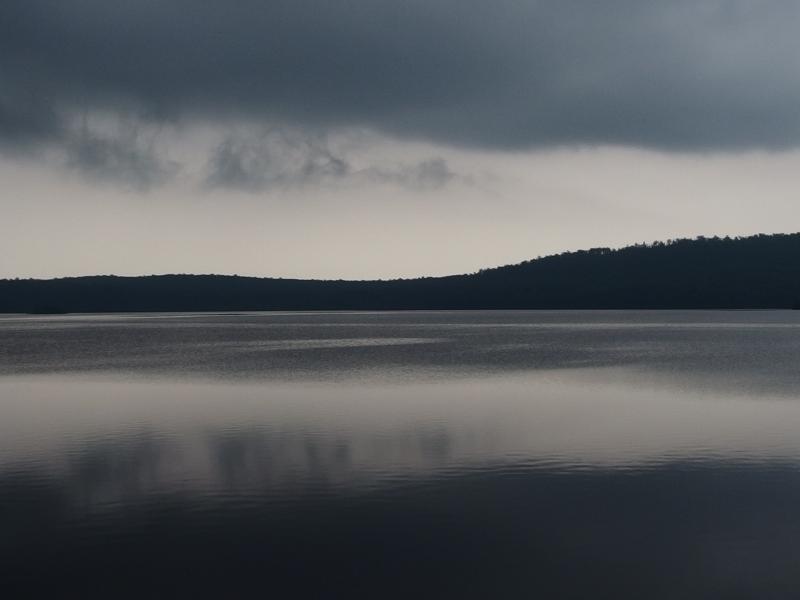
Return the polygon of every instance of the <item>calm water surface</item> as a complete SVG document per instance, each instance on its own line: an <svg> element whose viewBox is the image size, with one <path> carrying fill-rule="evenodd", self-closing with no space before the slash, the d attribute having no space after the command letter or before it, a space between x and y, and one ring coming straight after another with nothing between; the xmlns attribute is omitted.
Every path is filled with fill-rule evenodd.
<svg viewBox="0 0 800 600"><path fill-rule="evenodd" d="M800 594L800 312L619 312L270 313L0 317L0 588L6 597L275 598L797 598Z"/></svg>

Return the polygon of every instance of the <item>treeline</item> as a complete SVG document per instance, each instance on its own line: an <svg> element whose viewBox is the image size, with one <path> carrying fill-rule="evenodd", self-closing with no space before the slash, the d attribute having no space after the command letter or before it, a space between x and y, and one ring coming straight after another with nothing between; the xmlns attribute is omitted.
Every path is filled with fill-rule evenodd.
<svg viewBox="0 0 800 600"><path fill-rule="evenodd" d="M800 308L800 234L760 235L740 238L695 238L636 245L620 249L598 248L554 255L465 275L382 281L335 281L278 279L212 275L168 275L137 277L97 276L41 280L0 280L0 313L29 313L164 311L336 310L443 309L485 309L738 308Z"/></svg>

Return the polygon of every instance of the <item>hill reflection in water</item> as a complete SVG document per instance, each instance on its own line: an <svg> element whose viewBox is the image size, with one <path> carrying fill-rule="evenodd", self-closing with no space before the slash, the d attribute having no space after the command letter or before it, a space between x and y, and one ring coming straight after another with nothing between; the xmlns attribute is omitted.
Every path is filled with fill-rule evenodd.
<svg viewBox="0 0 800 600"><path fill-rule="evenodd" d="M795 370L800 319L795 313L430 313L426 314L185 316L7 319L0 321L0 353L7 357L0 380L0 571L18 593L173 596L251 593L327 597L406 596L413 593L468 597L533 595L683 597L783 597L798 586L800 471L800 388Z"/></svg>

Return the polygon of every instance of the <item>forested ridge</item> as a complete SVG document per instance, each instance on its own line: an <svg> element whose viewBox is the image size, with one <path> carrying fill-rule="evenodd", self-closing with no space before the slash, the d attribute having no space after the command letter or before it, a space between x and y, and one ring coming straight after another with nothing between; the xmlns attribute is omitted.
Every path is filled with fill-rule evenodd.
<svg viewBox="0 0 800 600"><path fill-rule="evenodd" d="M161 311L466 309L539 309L796 308L800 307L800 233L749 236L738 238L704 237L634 245L619 249L597 248L559 254L462 275L374 281L312 280L243 277L232 275L189 275L183 274L130 277L107 275L40 280L30 279L0 280L0 313L30 313Z"/></svg>

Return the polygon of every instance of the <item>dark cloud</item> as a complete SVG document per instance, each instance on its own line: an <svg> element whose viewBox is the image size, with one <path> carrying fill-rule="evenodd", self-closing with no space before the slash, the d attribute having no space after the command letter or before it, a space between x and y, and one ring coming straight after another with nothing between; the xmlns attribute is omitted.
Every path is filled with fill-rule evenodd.
<svg viewBox="0 0 800 600"><path fill-rule="evenodd" d="M336 155L323 138L280 130L275 130L256 136L227 136L213 149L207 167L206 184L210 187L229 187L252 191L275 187L289 187L344 178L351 173L351 167L345 159Z"/></svg>
<svg viewBox="0 0 800 600"><path fill-rule="evenodd" d="M517 147L605 143L676 149L733 149L794 146L800 144L800 4L792 0L448 0L350 0L341 3L324 0L72 0L4 0L0 5L0 136L12 144L58 136L73 112L132 108L151 119L265 119L316 128L362 126L397 135L479 147ZM247 149L220 146L216 157L222 178L242 179L235 173L246 161ZM310 168L339 168L322 156L322 164Z"/></svg>
<svg viewBox="0 0 800 600"><path fill-rule="evenodd" d="M274 128L257 135L229 135L212 150L206 169L205 184L211 188L230 188L253 192L273 188L293 188L310 184L365 183L393 184L413 190L421 191L441 188L454 179L466 179L455 174L444 159L437 157L424 160L415 164L354 166L353 162L343 150L332 147L325 137L284 128Z"/></svg>
<svg viewBox="0 0 800 600"><path fill-rule="evenodd" d="M33 148L37 143L60 137L63 134L61 120L42 96L35 93L25 93L6 84L0 71L0 150L7 149L23 150Z"/></svg>
<svg viewBox="0 0 800 600"><path fill-rule="evenodd" d="M84 127L74 131L62 142L66 166L79 172L90 179L120 184L137 190L144 191L170 180L180 169L180 163L163 157L156 146L157 136L143 134L135 127L126 131L120 131L110 134L100 134Z"/></svg>

